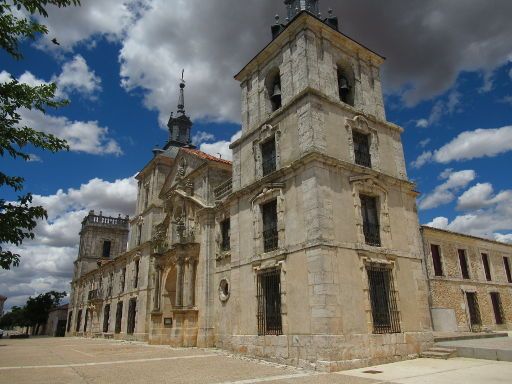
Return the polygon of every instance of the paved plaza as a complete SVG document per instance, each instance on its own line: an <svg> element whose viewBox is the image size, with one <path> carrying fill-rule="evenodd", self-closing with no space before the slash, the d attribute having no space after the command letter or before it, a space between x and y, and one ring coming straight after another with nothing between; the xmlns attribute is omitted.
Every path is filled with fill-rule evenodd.
<svg viewBox="0 0 512 384"><path fill-rule="evenodd" d="M34 338L26 340L0 340L0 384L47 383L57 384L92 383L123 383L174 383L187 384L204 383L227 384L272 383L282 384L303 383L325 384L330 383L362 384L369 383L429 383L434 384L451 383L509 383L512 376L512 363L505 362L459 358L447 360L420 359L356 370L327 374L243 358L212 349L179 349L162 346L150 346L145 344L98 339L60 338Z"/></svg>

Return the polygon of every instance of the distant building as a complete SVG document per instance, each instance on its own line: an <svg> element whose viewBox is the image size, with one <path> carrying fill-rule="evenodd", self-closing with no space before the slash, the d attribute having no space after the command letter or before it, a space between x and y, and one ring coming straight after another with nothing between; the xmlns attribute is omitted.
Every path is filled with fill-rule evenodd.
<svg viewBox="0 0 512 384"><path fill-rule="evenodd" d="M7 297L2 295L0 295L0 317L3 316L4 312L4 304L7 299Z"/></svg>
<svg viewBox="0 0 512 384"><path fill-rule="evenodd" d="M50 311L48 319L45 328L45 335L59 337L65 336L67 319L68 309L68 304L64 304L55 308Z"/></svg>

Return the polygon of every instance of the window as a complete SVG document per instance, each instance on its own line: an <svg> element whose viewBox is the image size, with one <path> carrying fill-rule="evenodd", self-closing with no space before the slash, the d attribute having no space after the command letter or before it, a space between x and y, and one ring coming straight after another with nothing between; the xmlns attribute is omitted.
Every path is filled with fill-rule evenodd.
<svg viewBox="0 0 512 384"><path fill-rule="evenodd" d="M103 332L106 333L108 332L110 317L110 304L106 304L104 308L103 325Z"/></svg>
<svg viewBox="0 0 512 384"><path fill-rule="evenodd" d="M282 335L281 295L280 270L278 269L273 269L258 274L257 279L257 299L258 307L257 311L258 331L259 335Z"/></svg>
<svg viewBox="0 0 512 384"><path fill-rule="evenodd" d="M88 309L90 308L87 308L85 313L84 326L84 332L87 332L88 323L90 310Z"/></svg>
<svg viewBox="0 0 512 384"><path fill-rule="evenodd" d="M400 333L399 313L397 308L392 272L387 266L371 265L367 265L367 271L369 286L369 292L373 323L373 333L377 334L388 333Z"/></svg>
<svg viewBox="0 0 512 384"><path fill-rule="evenodd" d="M122 317L123 307L123 303L122 301L117 303L116 312L115 333L117 334L121 332Z"/></svg>
<svg viewBox="0 0 512 384"><path fill-rule="evenodd" d="M351 84L349 77L344 69L338 67L337 75L338 81L338 85L339 97L341 101L354 107L354 90Z"/></svg>
<svg viewBox="0 0 512 384"><path fill-rule="evenodd" d="M499 325L504 324L504 316L500 295L498 292L491 292L490 294L494 313L496 324Z"/></svg>
<svg viewBox="0 0 512 384"><path fill-rule="evenodd" d="M263 177L271 173L276 170L276 149L275 138L272 138L261 145L262 161L262 171Z"/></svg>
<svg viewBox="0 0 512 384"><path fill-rule="evenodd" d="M485 276L487 281L491 281L492 280L491 275L489 260L488 256L486 253L482 253L481 255L484 268Z"/></svg>
<svg viewBox="0 0 512 384"><path fill-rule="evenodd" d="M79 310L77 315L76 324L76 332L78 332L80 331L81 323L82 314L82 310Z"/></svg>
<svg viewBox="0 0 512 384"><path fill-rule="evenodd" d="M274 200L261 206L263 226L263 232L264 252L269 252L278 248L278 240L277 217L277 200Z"/></svg>
<svg viewBox="0 0 512 384"><path fill-rule="evenodd" d="M362 216L363 222L363 231L365 239L366 244L381 247L380 230L378 217L377 202L377 198L372 196L360 195Z"/></svg>
<svg viewBox="0 0 512 384"><path fill-rule="evenodd" d="M269 95L271 107L272 112L273 112L281 108L282 104L282 99L281 86L280 75L278 71L270 76L267 81L267 90Z"/></svg>
<svg viewBox="0 0 512 384"><path fill-rule="evenodd" d="M465 250L459 249L458 252L459 259L461 271L463 279L470 279L469 270Z"/></svg>
<svg viewBox="0 0 512 384"><path fill-rule="evenodd" d="M107 297L111 297L113 292L113 285L114 275L112 271L109 275L108 284Z"/></svg>
<svg viewBox="0 0 512 384"><path fill-rule="evenodd" d="M372 167L371 163L370 144L370 140L369 135L356 131L352 131L353 136L354 150L355 159L355 163L362 166L370 168Z"/></svg>
<svg viewBox="0 0 512 384"><path fill-rule="evenodd" d="M140 261L136 259L135 264L134 278L134 282L133 284L134 288L136 288L138 287L139 273L140 265Z"/></svg>
<svg viewBox="0 0 512 384"><path fill-rule="evenodd" d="M512 276L511 271L510 262L508 257L503 257L503 260L506 274L507 278L507 281L510 283L512 283Z"/></svg>
<svg viewBox="0 0 512 384"><path fill-rule="evenodd" d="M149 186L147 186L145 187L144 200L144 209L146 209L148 207L149 203Z"/></svg>
<svg viewBox="0 0 512 384"><path fill-rule="evenodd" d="M230 220L229 218L224 220L220 223L221 231L221 250L224 251L229 251L230 249Z"/></svg>
<svg viewBox="0 0 512 384"><path fill-rule="evenodd" d="M67 332L70 332L71 328L72 315L73 313L71 310L68 315L67 328Z"/></svg>
<svg viewBox="0 0 512 384"><path fill-rule="evenodd" d="M135 297L129 300L128 316L127 333L128 334L133 334L135 329L136 310L136 306L137 302Z"/></svg>
<svg viewBox="0 0 512 384"><path fill-rule="evenodd" d="M433 263L435 276L443 276L442 264L441 260L440 251L440 247L437 245L431 244L431 249L432 261Z"/></svg>
<svg viewBox="0 0 512 384"><path fill-rule="evenodd" d="M481 325L481 318L479 308L478 301L476 293L472 292L466 292L466 297L467 299L470 318L470 325L473 330L473 326L477 326Z"/></svg>
<svg viewBox="0 0 512 384"><path fill-rule="evenodd" d="M110 258L111 250L111 241L104 241L103 244L102 257L105 258Z"/></svg>
<svg viewBox="0 0 512 384"><path fill-rule="evenodd" d="M122 270L120 283L121 287L120 289L120 293L124 292L125 288L126 271L126 267L125 266Z"/></svg>
<svg viewBox="0 0 512 384"><path fill-rule="evenodd" d="M138 224L137 227L137 245L138 247L141 243L142 237L142 224Z"/></svg>

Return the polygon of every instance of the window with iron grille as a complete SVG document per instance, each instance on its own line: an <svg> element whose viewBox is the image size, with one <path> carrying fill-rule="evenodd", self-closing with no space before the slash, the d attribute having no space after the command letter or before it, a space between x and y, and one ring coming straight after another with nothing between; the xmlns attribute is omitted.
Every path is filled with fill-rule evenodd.
<svg viewBox="0 0 512 384"><path fill-rule="evenodd" d="M229 218L224 220L220 223L221 231L221 238L222 236L221 243L221 250L224 251L229 251L230 249L230 220Z"/></svg>
<svg viewBox="0 0 512 384"><path fill-rule="evenodd" d="M475 326L479 326L482 324L477 295L476 293L472 292L466 292L466 295L470 317L470 321L471 327Z"/></svg>
<svg viewBox="0 0 512 384"><path fill-rule="evenodd" d="M125 288L126 272L126 268L125 266L122 270L121 274L120 287L120 291L121 293L124 292Z"/></svg>
<svg viewBox="0 0 512 384"><path fill-rule="evenodd" d="M82 310L79 310L77 315L76 324L76 332L78 332L80 331L82 315Z"/></svg>
<svg viewBox="0 0 512 384"><path fill-rule="evenodd" d="M486 253L482 253L481 255L484 268L485 276L487 281L491 281L492 280L490 266L488 255Z"/></svg>
<svg viewBox="0 0 512 384"><path fill-rule="evenodd" d="M104 308L103 319L103 332L106 333L108 332L109 325L110 319L110 304L106 304Z"/></svg>
<svg viewBox="0 0 512 384"><path fill-rule="evenodd" d="M432 261L433 263L435 276L443 276L443 272L441 259L440 252L440 247L437 245L431 244L431 249Z"/></svg>
<svg viewBox="0 0 512 384"><path fill-rule="evenodd" d="M510 283L512 283L512 275L511 271L510 262L508 257L503 257L503 259L507 280Z"/></svg>
<svg viewBox="0 0 512 384"><path fill-rule="evenodd" d="M138 286L139 275L140 265L140 260L135 260L134 275L134 279L133 284L134 288L137 288Z"/></svg>
<svg viewBox="0 0 512 384"><path fill-rule="evenodd" d="M121 332L122 317L123 309L123 303L122 301L117 303L116 311L115 328L115 333L117 334Z"/></svg>
<svg viewBox="0 0 512 384"><path fill-rule="evenodd" d="M137 298L133 298L129 300L128 317L127 330L127 334L133 334L135 329L136 310Z"/></svg>
<svg viewBox="0 0 512 384"><path fill-rule="evenodd" d="M374 265L366 265L369 285L369 293L371 306L373 325L373 333L377 334L390 333L400 333L400 325L399 312L397 307L396 298L392 274L392 270L386 266Z"/></svg>
<svg viewBox="0 0 512 384"><path fill-rule="evenodd" d="M463 279L470 279L468 264L465 250L459 248L458 253L461 270L461 272Z"/></svg>
<svg viewBox="0 0 512 384"><path fill-rule="evenodd" d="M497 292L491 292L490 294L494 313L496 324L499 325L504 324L504 314L500 296L501 295Z"/></svg>
<svg viewBox="0 0 512 384"><path fill-rule="evenodd" d="M366 244L381 247L380 230L378 215L377 202L377 198L372 196L360 195L362 216L363 222L363 231L365 239Z"/></svg>
<svg viewBox="0 0 512 384"><path fill-rule="evenodd" d="M278 248L278 239L277 216L277 199L261 205L263 228L263 232L264 252L269 252Z"/></svg>
<svg viewBox="0 0 512 384"><path fill-rule="evenodd" d="M353 130L355 131L352 132L353 136L355 163L362 166L366 167L371 168L370 140L369 135Z"/></svg>
<svg viewBox="0 0 512 384"><path fill-rule="evenodd" d="M105 258L110 258L111 250L111 241L104 241L103 244L102 257Z"/></svg>
<svg viewBox="0 0 512 384"><path fill-rule="evenodd" d="M281 293L280 269L273 269L258 273L257 278L257 302L258 308L257 312L258 330L259 335L282 335Z"/></svg>
<svg viewBox="0 0 512 384"><path fill-rule="evenodd" d="M276 170L276 150L275 137L261 144L262 164L262 172L263 176L265 176Z"/></svg>

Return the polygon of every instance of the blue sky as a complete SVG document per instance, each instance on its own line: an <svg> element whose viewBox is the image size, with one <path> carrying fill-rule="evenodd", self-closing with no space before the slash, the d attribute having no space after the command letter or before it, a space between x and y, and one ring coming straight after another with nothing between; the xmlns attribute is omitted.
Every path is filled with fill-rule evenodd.
<svg viewBox="0 0 512 384"><path fill-rule="evenodd" d="M228 143L239 130L239 87L232 76L270 40L270 24L276 12L284 15L284 5L272 0L210 0L167 0L87 0L81 8L50 9L50 18L44 21L50 28L49 37L22 44L24 59L18 62L0 53L0 82L12 77L31 83L56 81L62 95L72 100L68 107L48 112L47 116L27 112L23 115L42 130L59 134L72 143L71 151L53 154L30 150L34 161L2 159L4 172L24 176L26 190L35 193L35 201L48 207L49 221L38 226L36 239L21 246L22 266L12 271L0 271L0 293L9 297L8 306L22 304L28 296L50 289L68 290L81 219L89 209L101 209L108 214L133 214L136 186L133 176L152 157L151 148L166 143L165 121L177 105L178 79L185 67L187 111L195 121L193 134L202 150L229 158ZM343 32L389 58L382 69L388 120L404 127L403 141L409 177L417 183L421 196L418 204L421 223L512 242L512 183L509 170L512 159L512 28L507 15L512 14L511 4L505 0L490 8L485 1L469 0L446 3L436 0L405 0L392 3L324 0L320 2L324 15L330 6L340 18ZM2 189L3 196L13 200L15 193ZM57 47L48 40L57 37L61 45Z"/></svg>

